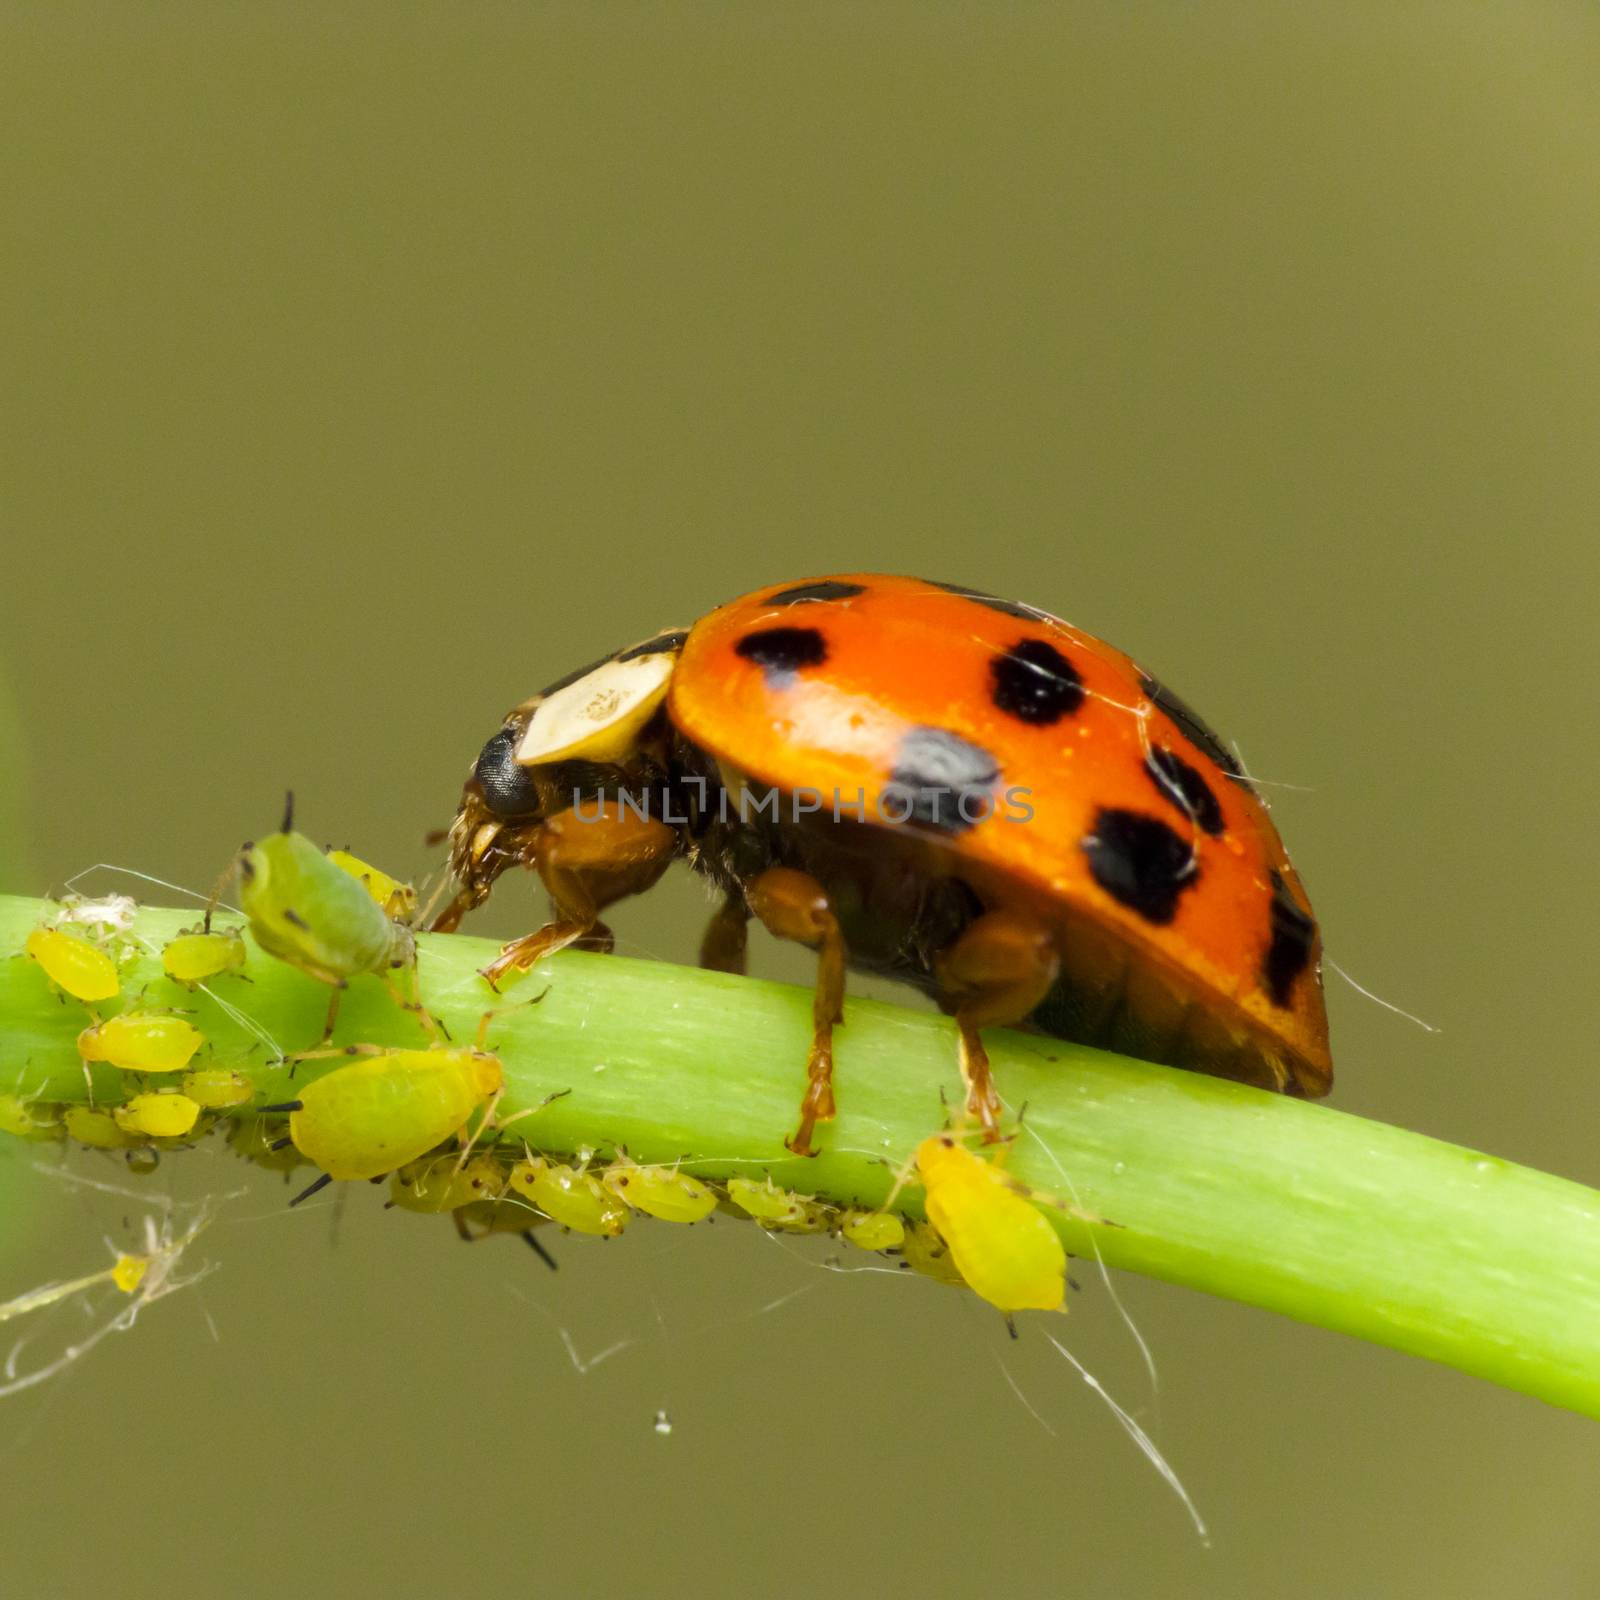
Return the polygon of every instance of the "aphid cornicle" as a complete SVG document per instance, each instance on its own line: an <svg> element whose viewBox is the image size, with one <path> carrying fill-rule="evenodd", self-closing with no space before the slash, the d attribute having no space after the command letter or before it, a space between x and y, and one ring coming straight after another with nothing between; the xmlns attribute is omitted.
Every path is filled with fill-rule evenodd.
<svg viewBox="0 0 1600 1600"><path fill-rule="evenodd" d="M240 880L240 901L257 943L266 951L333 989L322 1038L332 1036L342 993L354 977L369 973L385 981L399 1004L414 1012L427 1032L438 1035L439 1028L421 1004L417 991L415 939L410 928L385 913L361 879L334 862L308 838L293 831L293 796L289 796L281 831L243 846L235 866ZM396 970L408 973L409 991L403 991L393 979Z"/></svg>
<svg viewBox="0 0 1600 1600"><path fill-rule="evenodd" d="M459 891L434 926L452 930L513 865L537 871L554 904L553 920L510 945L486 971L491 983L575 942L606 948L605 907L650 887L678 857L711 880L725 898L702 943L703 965L741 972L749 918L819 953L807 1084L790 1148L811 1154L816 1125L834 1116L833 1045L848 965L917 985L955 1017L969 1111L995 1141L1001 1110L980 1032L1025 1021L1052 1034L1297 1095L1321 1096L1332 1082L1315 919L1268 814L1229 749L1183 701L1123 653L1037 608L912 578L858 574L768 587L561 680L514 708L479 753L448 836Z"/></svg>

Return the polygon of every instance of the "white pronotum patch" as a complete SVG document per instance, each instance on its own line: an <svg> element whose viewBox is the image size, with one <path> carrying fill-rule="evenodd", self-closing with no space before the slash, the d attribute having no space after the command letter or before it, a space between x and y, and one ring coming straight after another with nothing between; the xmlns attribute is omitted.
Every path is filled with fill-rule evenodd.
<svg viewBox="0 0 1600 1600"><path fill-rule="evenodd" d="M608 662L544 699L535 707L516 753L518 764L533 765L574 758L602 762L617 761L629 751L639 730L664 700L677 657L672 650Z"/></svg>

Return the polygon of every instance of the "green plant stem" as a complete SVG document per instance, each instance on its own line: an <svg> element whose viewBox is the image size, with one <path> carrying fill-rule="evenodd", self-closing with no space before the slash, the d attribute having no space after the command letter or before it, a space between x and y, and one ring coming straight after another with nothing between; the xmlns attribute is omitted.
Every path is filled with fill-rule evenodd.
<svg viewBox="0 0 1600 1600"><path fill-rule="evenodd" d="M1333 1110L1032 1035L998 1032L988 1037L997 1080L1009 1105L1028 1109L1008 1162L1017 1177L1110 1222L1092 1226L1052 1209L1071 1251L1422 1355L1587 1414L1600 1416L1600 1194L1572 1182ZM841 1203L881 1203L906 1157L960 1099L953 1028L943 1019L865 1000L849 1003L838 1041L839 1119L823 1129L821 1156L797 1160L781 1144L796 1115L810 1030L810 993L794 988L649 962L571 953L552 959L498 1000L477 974L496 946L459 935L419 939L423 998L457 1040L471 1039L487 1007L502 1006L487 1034L508 1075L501 1118L531 1111L506 1133L553 1153L624 1145L640 1161L677 1161L704 1177L769 1173L778 1184ZM33 961L8 958L51 907L44 902L0 896L0 1089L51 1100L83 1099L86 1083L73 1045L85 1008L56 998ZM288 1051L309 1049L319 1037L328 989L251 948L248 978L222 978L215 989ZM287 1067L208 998L174 988L152 953L125 969L124 992L147 1006L191 1006L218 1059L250 1074L264 1103L293 1095ZM419 1047L426 1041L376 980L360 978L345 997L337 1039ZM152 952L195 915L146 908L133 928ZM96 1067L96 1095L113 1102L126 1091L120 1073ZM898 1203L919 1208L914 1187Z"/></svg>

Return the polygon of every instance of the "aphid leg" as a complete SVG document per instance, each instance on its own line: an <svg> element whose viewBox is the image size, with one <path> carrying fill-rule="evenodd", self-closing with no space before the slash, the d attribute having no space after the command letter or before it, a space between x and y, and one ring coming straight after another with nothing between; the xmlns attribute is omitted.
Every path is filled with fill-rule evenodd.
<svg viewBox="0 0 1600 1600"><path fill-rule="evenodd" d="M343 994L348 985L346 980L341 979L333 985L323 1030L319 1044L326 1045L333 1035Z"/></svg>
<svg viewBox="0 0 1600 1600"><path fill-rule="evenodd" d="M528 970L540 960L593 933L602 910L615 901L650 888L664 872L678 845L678 833L665 823L604 801L597 816L580 818L570 810L552 817L539 828L528 849L531 861L552 900L555 917L548 925L505 946L482 974L493 987L508 973Z"/></svg>
<svg viewBox="0 0 1600 1600"><path fill-rule="evenodd" d="M816 1122L830 1120L837 1114L832 1084L832 1030L841 1021L847 956L842 934L824 887L810 876L788 868L773 867L759 875L746 890L750 911L778 938L802 943L818 951L818 967L813 1006L813 1038L807 1065L808 1084L801 1108L801 1119L796 1133L784 1142L794 1154L812 1155L811 1138Z"/></svg>
<svg viewBox="0 0 1600 1600"><path fill-rule="evenodd" d="M503 1085L486 1101L478 1126L471 1134L464 1137L457 1135L462 1146L452 1176L458 1175L463 1170L477 1140L495 1125L495 1111L506 1090Z"/></svg>
<svg viewBox="0 0 1600 1600"><path fill-rule="evenodd" d="M746 970L747 936L751 910L741 897L729 894L713 915L706 928L699 951L699 965L704 969L743 976Z"/></svg>
<svg viewBox="0 0 1600 1600"><path fill-rule="evenodd" d="M420 1025L435 1042L451 1040L448 1028L424 1006L421 999L419 971L414 957L407 967L408 979L404 986L387 973L380 975L392 999L400 1008L412 1013Z"/></svg>
<svg viewBox="0 0 1600 1600"><path fill-rule="evenodd" d="M967 1092L967 1111L982 1123L986 1142L998 1142L1001 1107L980 1035L981 1028L1019 1023L1032 1013L1053 986L1060 966L1053 936L1047 925L1019 911L991 911L977 918L934 960L941 1007L953 1015L960 1031L960 1065Z"/></svg>

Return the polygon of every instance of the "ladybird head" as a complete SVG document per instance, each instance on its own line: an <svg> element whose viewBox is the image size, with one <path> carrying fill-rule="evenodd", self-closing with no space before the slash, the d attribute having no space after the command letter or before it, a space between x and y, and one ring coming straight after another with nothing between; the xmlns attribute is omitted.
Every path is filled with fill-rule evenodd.
<svg viewBox="0 0 1600 1600"><path fill-rule="evenodd" d="M525 858L534 832L544 820L570 804L574 786L564 777L624 772L638 754L642 738L662 707L685 633L668 631L567 675L515 709L482 747L469 775L456 816L448 832L451 869L463 888L435 927L453 929L464 912L485 900L496 877Z"/></svg>

